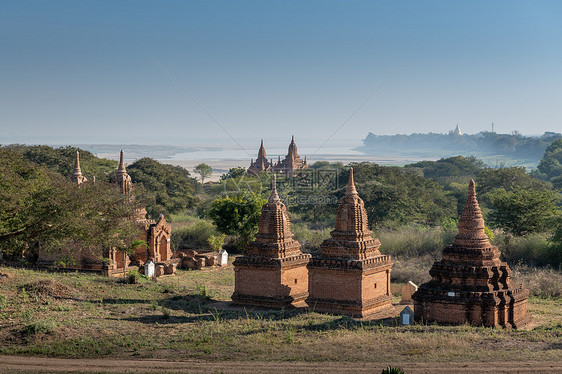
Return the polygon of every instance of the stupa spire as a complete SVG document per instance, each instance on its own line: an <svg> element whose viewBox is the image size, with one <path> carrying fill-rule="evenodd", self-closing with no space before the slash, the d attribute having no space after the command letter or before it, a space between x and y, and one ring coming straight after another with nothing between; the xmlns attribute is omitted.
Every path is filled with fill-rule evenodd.
<svg viewBox="0 0 562 374"><path fill-rule="evenodd" d="M76 151L75 161L73 173L74 176L82 176L80 165L79 152L80 151Z"/></svg>
<svg viewBox="0 0 562 374"><path fill-rule="evenodd" d="M487 248L491 247L488 237L485 232L485 223L476 196L475 183L472 179L469 183L467 199L459 220L458 227L458 233L455 238L454 245L461 247L468 247Z"/></svg>
<svg viewBox="0 0 562 374"><path fill-rule="evenodd" d="M75 162L73 171L72 175L70 179L73 182L78 184L79 185L87 181L87 179L83 176L81 171L80 164L79 151L76 151Z"/></svg>
<svg viewBox="0 0 562 374"><path fill-rule="evenodd" d="M276 174L273 174L272 185L272 190L269 198L268 203L272 203L277 204L275 203L281 202L279 196L277 192L276 185Z"/></svg>
<svg viewBox="0 0 562 374"><path fill-rule="evenodd" d="M357 195L357 192L354 183L353 168L351 167L349 171L349 178L348 183L346 189L346 195Z"/></svg>
<svg viewBox="0 0 562 374"><path fill-rule="evenodd" d="M117 173L120 174L127 174L124 161L124 152L122 149L120 152L120 159L118 168Z"/></svg>
<svg viewBox="0 0 562 374"><path fill-rule="evenodd" d="M118 186L123 194L127 195L131 192L132 186L132 181L126 170L124 160L124 152L122 149L120 152L120 160L118 168L114 176L114 181Z"/></svg>

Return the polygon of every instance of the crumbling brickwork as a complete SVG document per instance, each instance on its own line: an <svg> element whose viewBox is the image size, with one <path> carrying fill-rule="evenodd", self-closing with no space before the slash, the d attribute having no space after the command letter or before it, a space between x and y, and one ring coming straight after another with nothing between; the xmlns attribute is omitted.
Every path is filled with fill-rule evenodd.
<svg viewBox="0 0 562 374"><path fill-rule="evenodd" d="M458 224L458 233L453 244L444 249L442 260L435 262L430 271L431 281L420 286L412 297L415 304L415 321L439 322L449 324L461 324L467 322L479 325L509 327L519 328L528 322L527 306L528 290L520 284L514 284L511 278L511 271L508 265L500 260L500 253L497 247L491 245L485 232L484 222L475 193L475 182L470 181L467 200Z"/></svg>

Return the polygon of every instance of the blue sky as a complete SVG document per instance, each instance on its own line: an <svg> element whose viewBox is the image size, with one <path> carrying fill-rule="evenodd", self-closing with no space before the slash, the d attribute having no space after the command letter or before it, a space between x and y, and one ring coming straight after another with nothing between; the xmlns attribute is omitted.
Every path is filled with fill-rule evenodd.
<svg viewBox="0 0 562 374"><path fill-rule="evenodd" d="M0 1L0 144L12 141L53 143L144 142L155 144L190 144L213 141L230 142L227 132L241 141L272 137L324 140L334 133L334 139L363 139L369 131L379 134L423 132L448 132L458 123L464 132L471 133L492 129L505 133L517 130L527 135L562 130L562 1L230 1Z"/></svg>

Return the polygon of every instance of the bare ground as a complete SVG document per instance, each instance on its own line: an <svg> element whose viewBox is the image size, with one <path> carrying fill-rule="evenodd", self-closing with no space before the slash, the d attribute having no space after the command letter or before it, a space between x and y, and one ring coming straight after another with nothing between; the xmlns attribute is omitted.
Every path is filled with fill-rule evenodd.
<svg viewBox="0 0 562 374"><path fill-rule="evenodd" d="M321 362L266 362L246 361L224 362L210 362L198 360L180 361L154 360L123 360L110 358L96 359L73 359L17 356L0 356L0 373L115 373L201 373L205 372L222 373L323 373L379 373L385 366L377 363ZM406 363L393 363L392 367L400 367L407 373L557 373L562 373L562 361L552 362L474 362Z"/></svg>

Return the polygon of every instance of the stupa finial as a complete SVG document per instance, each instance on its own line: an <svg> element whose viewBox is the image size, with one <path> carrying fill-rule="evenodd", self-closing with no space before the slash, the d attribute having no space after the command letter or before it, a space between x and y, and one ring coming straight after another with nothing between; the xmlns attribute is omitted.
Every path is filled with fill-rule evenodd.
<svg viewBox="0 0 562 374"><path fill-rule="evenodd" d="M80 166L79 151L76 151L75 162L73 173L73 175L82 175Z"/></svg>
<svg viewBox="0 0 562 374"><path fill-rule="evenodd" d="M348 184L346 188L346 195L358 194L354 184L353 168L351 166L349 173L349 177Z"/></svg>
<svg viewBox="0 0 562 374"><path fill-rule="evenodd" d="M120 152L120 159L118 168L117 173L126 173L126 170L124 160L124 152L122 149Z"/></svg>
<svg viewBox="0 0 562 374"><path fill-rule="evenodd" d="M276 185L276 174L273 174L272 185L272 189L268 202L271 203L276 203L281 201L277 192Z"/></svg>

